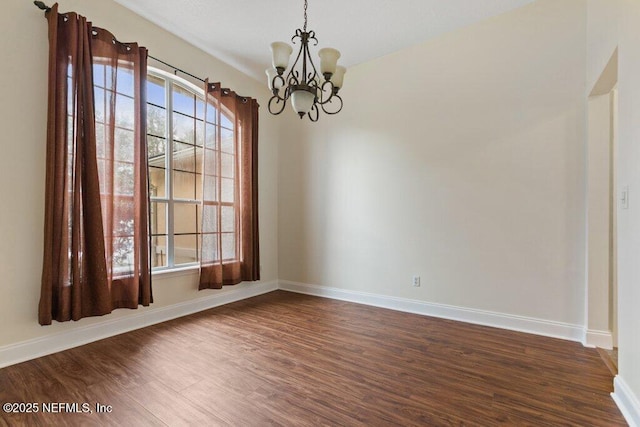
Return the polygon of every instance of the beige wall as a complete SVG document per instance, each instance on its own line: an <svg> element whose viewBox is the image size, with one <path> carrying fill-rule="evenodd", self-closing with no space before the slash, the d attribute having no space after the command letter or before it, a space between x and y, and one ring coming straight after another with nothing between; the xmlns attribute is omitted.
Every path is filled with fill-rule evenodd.
<svg viewBox="0 0 640 427"><path fill-rule="evenodd" d="M2 100L0 104L0 125L4 133L3 154L0 158L0 172L3 184L0 188L0 199L3 205L0 220L0 347L39 337L128 316L138 311L119 310L108 316L40 327L37 322L37 307L39 296L42 259L47 80L48 45L46 20L30 1L8 0L3 3L4 10L0 17L0 26L3 30L0 47L4 60L0 72ZM109 0L63 0L59 2L60 11L75 11L89 18L95 25L107 28L123 41L135 40L148 47L151 54L199 76L222 82L240 93L257 97L260 104L260 197L261 257L263 282L277 279L277 150L280 123L266 112L268 93L263 84L246 76ZM197 292L197 276L192 273L153 278L155 303L149 308L141 309L149 311L213 293L214 291Z"/></svg>
<svg viewBox="0 0 640 427"><path fill-rule="evenodd" d="M584 95L586 6L582 0L541 0L523 8L350 69L345 78L343 113L333 117L322 116L317 126L299 122L280 146L279 279L558 321L574 325L583 325L585 297L585 106ZM422 287L411 287L412 275L421 275Z"/></svg>
<svg viewBox="0 0 640 427"><path fill-rule="evenodd" d="M638 260L640 252L640 162L640 102L640 56L637 51L640 44L640 2L629 0L588 0L587 88L591 88L613 52L618 47L618 125L617 180L618 188L629 187L629 209L618 209L617 216L618 246L618 321L619 375L636 399L635 416L636 423L640 422L640 408L637 403L640 399L640 342L638 338L640 329L640 285L640 264Z"/></svg>
<svg viewBox="0 0 640 427"><path fill-rule="evenodd" d="M62 0L59 8L78 11L124 40L136 40L147 46L152 54L200 76L208 76L248 95L257 96L261 104L260 188L262 277L266 280L282 279L487 310L586 326L587 96L617 46L619 50L619 186L630 186L631 208L618 212L619 244L619 318L620 376L636 396L640 396L640 309L640 263L636 262L640 249L640 145L640 56L636 53L640 42L640 2L629 0L539 0L529 6L350 69L345 80L343 113L314 124L299 121L289 112L275 119L265 113L268 94L262 85L108 0ZM0 21L3 31L0 47L5 59L0 70L0 121L5 134L0 166L2 208L0 221L0 346L131 315L122 309L109 316L41 327L37 323L43 223L47 48L45 20L29 1L7 0ZM150 310L199 297L194 273L157 278L154 290L156 302ZM422 276L422 287L411 287L411 276Z"/></svg>

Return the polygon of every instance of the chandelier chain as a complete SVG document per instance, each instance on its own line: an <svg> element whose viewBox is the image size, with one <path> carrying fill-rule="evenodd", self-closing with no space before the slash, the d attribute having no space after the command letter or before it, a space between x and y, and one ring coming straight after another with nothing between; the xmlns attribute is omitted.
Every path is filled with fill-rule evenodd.
<svg viewBox="0 0 640 427"><path fill-rule="evenodd" d="M304 22L303 31L306 32L307 30L307 14L308 0L305 0L304 3Z"/></svg>

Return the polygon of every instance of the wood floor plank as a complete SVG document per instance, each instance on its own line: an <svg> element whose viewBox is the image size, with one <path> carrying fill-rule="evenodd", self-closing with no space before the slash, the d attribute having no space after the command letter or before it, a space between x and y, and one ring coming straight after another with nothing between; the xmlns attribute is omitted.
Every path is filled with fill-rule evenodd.
<svg viewBox="0 0 640 427"><path fill-rule="evenodd" d="M0 402L97 402L113 405L113 412L98 414L0 414L0 426L39 425L179 425L286 426L469 425L473 426L514 425L524 426L565 425L622 426L626 424L611 397L612 375L595 350L585 348L578 343L297 294L278 291L125 334L0 370Z"/></svg>

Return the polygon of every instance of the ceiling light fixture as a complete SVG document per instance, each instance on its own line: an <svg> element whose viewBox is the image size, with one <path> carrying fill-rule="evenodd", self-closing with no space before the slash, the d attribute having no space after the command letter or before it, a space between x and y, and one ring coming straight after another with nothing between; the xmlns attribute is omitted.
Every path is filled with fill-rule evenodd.
<svg viewBox="0 0 640 427"><path fill-rule="evenodd" d="M307 31L307 13L308 1L304 0L304 25L302 30L297 29L291 40L295 45L295 39L300 39L301 45L297 57L285 78L284 74L287 69L289 61L293 48L285 42L275 42L271 44L272 58L273 67L266 70L269 88L273 94L268 105L269 113L276 115L282 113L290 97L294 109L302 120L306 114L312 122L318 121L320 108L327 114L336 114L341 111L343 105L342 98L337 94L341 89L346 68L337 65L337 61L340 56L340 52L332 48L324 48L319 50L321 76L317 71L310 55L309 42L314 41L314 47L318 44L314 31ZM279 94L284 88L283 97ZM302 70L296 68L300 65Z"/></svg>

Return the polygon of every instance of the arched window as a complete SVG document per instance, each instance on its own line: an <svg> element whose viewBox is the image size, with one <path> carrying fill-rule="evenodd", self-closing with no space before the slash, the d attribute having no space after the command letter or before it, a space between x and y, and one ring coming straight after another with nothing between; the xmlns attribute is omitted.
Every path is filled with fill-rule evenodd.
<svg viewBox="0 0 640 427"><path fill-rule="evenodd" d="M235 218L236 202L234 188L236 157L234 139L234 122L229 113L221 110L218 118L218 112L210 105L205 109L204 90L177 76L149 67L147 79L147 134L151 204L151 230L152 238L151 257L152 267L157 271L198 264L202 242L201 225L202 218L203 150L206 138L220 141L215 143L220 169L216 178L219 182L214 191L219 189L218 206L222 221L220 230L221 252L223 261L232 261L238 258L238 252L234 224L227 226L225 220Z"/></svg>

